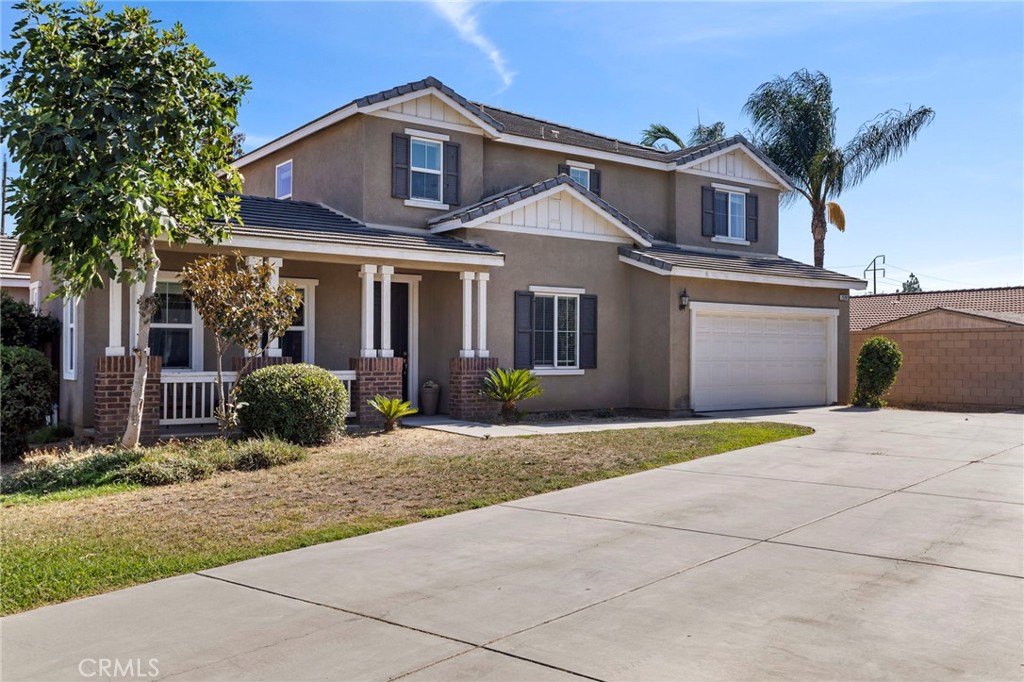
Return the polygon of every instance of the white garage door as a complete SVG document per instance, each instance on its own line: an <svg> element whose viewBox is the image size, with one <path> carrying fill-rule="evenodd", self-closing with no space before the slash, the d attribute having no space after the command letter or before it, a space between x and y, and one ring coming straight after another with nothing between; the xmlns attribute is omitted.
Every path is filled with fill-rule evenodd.
<svg viewBox="0 0 1024 682"><path fill-rule="evenodd" d="M835 318L796 315L696 310L694 315L692 408L700 411L823 405L829 403L830 327Z"/></svg>

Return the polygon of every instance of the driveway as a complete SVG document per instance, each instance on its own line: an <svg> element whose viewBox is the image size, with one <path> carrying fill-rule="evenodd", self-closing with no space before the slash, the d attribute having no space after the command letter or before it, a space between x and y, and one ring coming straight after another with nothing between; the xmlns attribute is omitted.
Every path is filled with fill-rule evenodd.
<svg viewBox="0 0 1024 682"><path fill-rule="evenodd" d="M818 409L725 415L734 418L785 421L813 426L815 434L364 536L267 557L9 617L2 621L3 680L103 678L153 676L184 680L304 680L308 679L509 680L966 679L1021 680L1024 608L1022 500L1024 416Z"/></svg>

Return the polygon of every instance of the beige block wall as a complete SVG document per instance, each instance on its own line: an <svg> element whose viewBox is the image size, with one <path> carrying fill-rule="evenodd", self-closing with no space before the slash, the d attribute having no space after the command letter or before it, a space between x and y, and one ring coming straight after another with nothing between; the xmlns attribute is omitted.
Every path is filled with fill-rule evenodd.
<svg viewBox="0 0 1024 682"><path fill-rule="evenodd" d="M872 336L883 336L897 342L903 354L903 365L886 400L892 405L915 405L962 408L1024 408L1024 329L1017 327L1000 328L922 329L900 331L882 330L866 330L852 333L849 360L850 385L855 385L856 358L863 343Z"/></svg>

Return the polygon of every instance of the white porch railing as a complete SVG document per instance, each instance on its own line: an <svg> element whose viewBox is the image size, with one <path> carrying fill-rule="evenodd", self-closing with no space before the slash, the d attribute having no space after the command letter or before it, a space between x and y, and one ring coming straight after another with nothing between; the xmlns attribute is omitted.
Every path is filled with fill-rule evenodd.
<svg viewBox="0 0 1024 682"><path fill-rule="evenodd" d="M216 372L180 372L166 371L161 374L161 403L159 425L167 426L213 424L217 422L215 412L219 400L216 387ZM350 397L352 393L352 386L356 379L356 372L351 370L335 370L330 373L342 380ZM230 391L238 378L237 372L224 372L225 392ZM351 410L348 417L357 417L355 410Z"/></svg>

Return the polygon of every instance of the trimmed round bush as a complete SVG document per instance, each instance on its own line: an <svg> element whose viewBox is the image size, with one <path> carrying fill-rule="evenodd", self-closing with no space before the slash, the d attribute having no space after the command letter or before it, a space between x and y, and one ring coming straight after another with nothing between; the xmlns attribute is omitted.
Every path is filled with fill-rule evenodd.
<svg viewBox="0 0 1024 682"><path fill-rule="evenodd" d="M893 385L903 362L902 352L897 344L890 339L879 336L868 339L861 348L858 354L856 369L856 387L853 400L854 406L878 408L885 406L883 398Z"/></svg>
<svg viewBox="0 0 1024 682"><path fill-rule="evenodd" d="M244 434L252 436L273 436L303 446L320 445L332 442L343 432L349 405L349 397L342 381L323 368L307 364L286 364L264 367L246 376L240 382L238 400L243 405L239 411L239 423Z"/></svg>
<svg viewBox="0 0 1024 682"><path fill-rule="evenodd" d="M2 433L0 448L0 461L10 461L21 457L28 448L28 436L46 424L47 417L51 414L58 388L58 376L45 356L39 351L25 347L0 347L0 394L2 402L0 409L0 429Z"/></svg>

